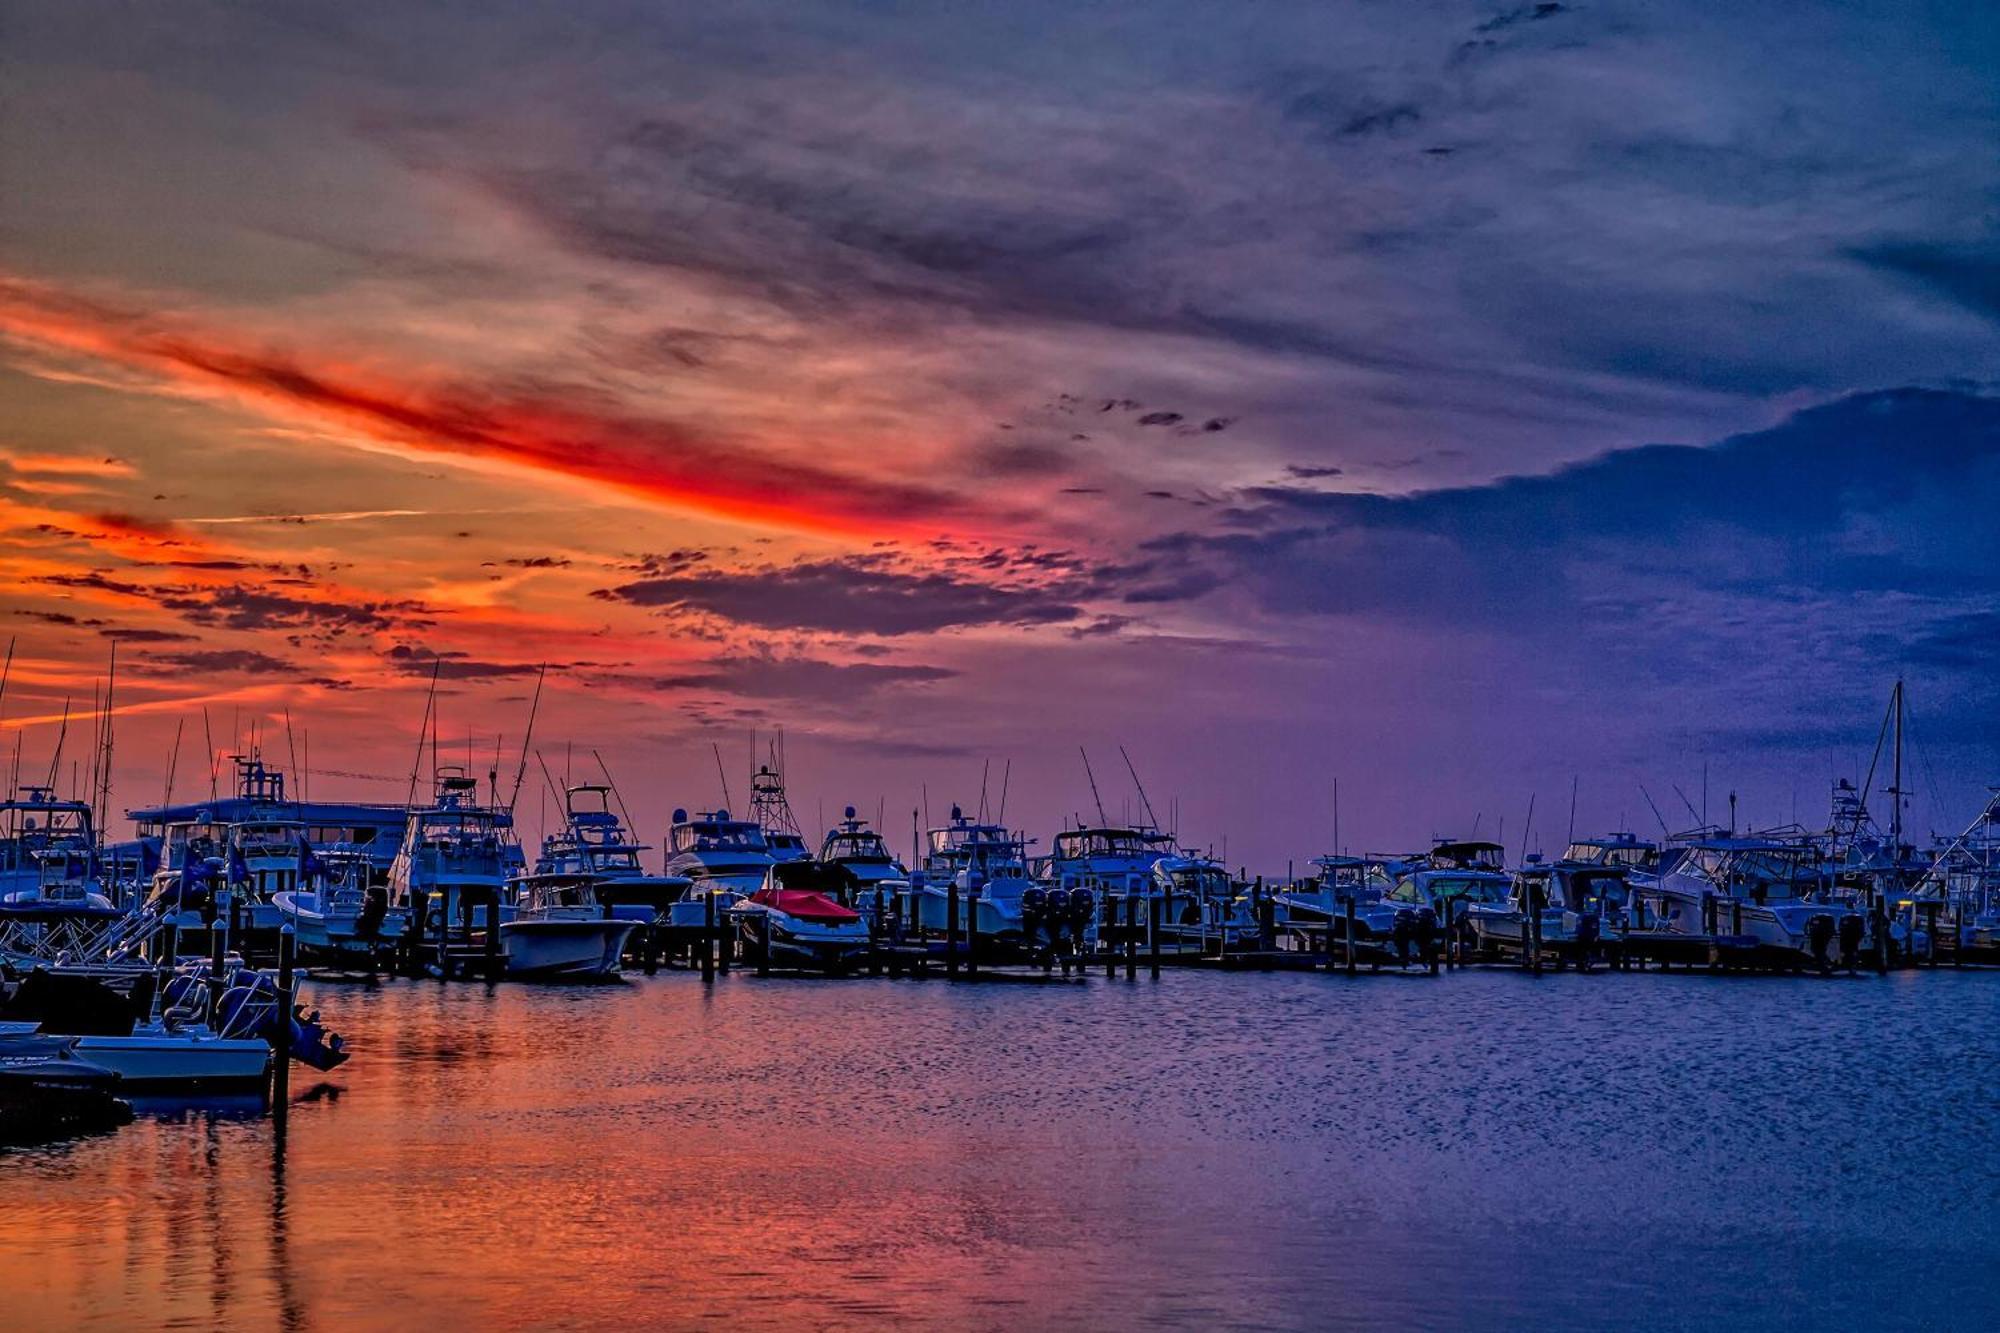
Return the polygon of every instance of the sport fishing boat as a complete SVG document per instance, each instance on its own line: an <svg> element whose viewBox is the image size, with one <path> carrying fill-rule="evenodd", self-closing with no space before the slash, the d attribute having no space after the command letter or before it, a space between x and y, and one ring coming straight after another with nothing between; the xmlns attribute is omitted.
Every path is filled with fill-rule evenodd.
<svg viewBox="0 0 2000 1333"><path fill-rule="evenodd" d="M642 854L653 849L633 840L625 822L609 807L616 794L607 785L579 784L565 790L565 825L561 832L548 835L536 860L535 873L580 875L590 878L596 903L613 917L643 926L669 919L673 906L685 896L691 883L686 876L649 874L642 865Z"/></svg>
<svg viewBox="0 0 2000 1333"><path fill-rule="evenodd" d="M432 804L409 811L402 840L389 872L390 907L403 912L422 939L439 942L454 923L469 930L475 907L488 926L505 920L510 913L506 882L524 867L510 812L478 802L477 781L456 766L439 769Z"/></svg>
<svg viewBox="0 0 2000 1333"><path fill-rule="evenodd" d="M1849 903L1832 896L1820 867L1818 849L1808 842L1706 835L1690 839L1653 886L1634 885L1644 918L1673 933L1695 936L1727 936L1770 961L1831 966L1836 951L1849 955L1863 943L1867 919Z"/></svg>
<svg viewBox="0 0 2000 1333"><path fill-rule="evenodd" d="M76 888L111 905L111 895L99 878L98 844L88 803L58 798L50 787L22 786L14 798L0 803L0 903L21 903L50 900L52 891ZM72 873L79 866L84 871L80 876Z"/></svg>
<svg viewBox="0 0 2000 1333"><path fill-rule="evenodd" d="M1944 901L1957 924L1959 946L1969 954L1986 960L2000 955L2000 787L1989 788L1989 800L1979 815L1963 832L1935 849L1930 876L1932 891Z"/></svg>
<svg viewBox="0 0 2000 1333"><path fill-rule="evenodd" d="M838 972L865 958L871 942L866 918L838 900L853 887L846 871L838 865L812 860L778 862L769 867L764 887L728 908L750 955L774 962Z"/></svg>
<svg viewBox="0 0 2000 1333"><path fill-rule="evenodd" d="M1099 896L1151 896L1161 887L1153 873L1156 863L1177 853L1172 838L1156 829L1145 827L1082 826L1058 832L1040 877L1048 886L1065 890L1084 888Z"/></svg>
<svg viewBox="0 0 2000 1333"><path fill-rule="evenodd" d="M1409 962L1413 948L1418 954L1426 954L1448 915L1455 930L1477 939L1477 917L1508 912L1513 879L1504 871L1504 848L1492 842L1441 840L1422 859L1400 867L1396 883L1375 906L1369 925L1374 939L1393 947L1399 961Z"/></svg>
<svg viewBox="0 0 2000 1333"><path fill-rule="evenodd" d="M515 979L564 980L607 978L619 972L626 942L639 923L611 915L596 897L596 879L588 873L536 872L513 881L513 913L499 927L507 977Z"/></svg>
<svg viewBox="0 0 2000 1333"><path fill-rule="evenodd" d="M388 887L374 882L374 862L366 853L350 849L315 852L302 836L297 847L294 886L274 892L271 901L283 920L293 926L301 954L366 959L400 939L408 922L404 909L390 909Z"/></svg>
<svg viewBox="0 0 2000 1333"><path fill-rule="evenodd" d="M954 804L948 825L927 831L927 854L921 874L912 878L909 892L916 899L919 928L929 933L947 935L951 892L955 889L960 905L956 929L962 933L970 924L985 941L1019 945L1028 942L1023 915L1023 893L1037 887L1028 875L1027 840L1002 825L975 822ZM976 915L967 915L970 903Z"/></svg>

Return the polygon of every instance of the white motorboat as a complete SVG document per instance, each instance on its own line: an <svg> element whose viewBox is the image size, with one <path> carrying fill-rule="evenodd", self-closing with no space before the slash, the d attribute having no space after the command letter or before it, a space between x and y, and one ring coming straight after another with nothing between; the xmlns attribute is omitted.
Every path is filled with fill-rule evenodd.
<svg viewBox="0 0 2000 1333"><path fill-rule="evenodd" d="M298 854L297 886L273 892L270 900L283 919L293 925L301 954L356 958L368 958L401 938L407 920L402 910L390 910L387 887L373 883L374 859L357 850L329 850L316 853L301 839Z"/></svg>
<svg viewBox="0 0 2000 1333"><path fill-rule="evenodd" d="M516 898L511 919L503 918L499 930L507 977L525 980L568 980L606 978L619 973L626 942L639 923L609 915L595 897L593 878L586 873L529 874L515 881Z"/></svg>
<svg viewBox="0 0 2000 1333"><path fill-rule="evenodd" d="M1639 921L1648 925L1682 935L1727 937L1732 945L1786 961L1830 967L1836 951L1851 956L1862 942L1867 919L1850 904L1830 895L1819 867L1819 853L1810 844L1752 837L1704 837L1689 841L1652 885L1635 886Z"/></svg>
<svg viewBox="0 0 2000 1333"><path fill-rule="evenodd" d="M75 1049L81 1059L120 1075L120 1088L134 1092L164 1088L215 1088L259 1086L268 1071L272 1048L263 1037L227 1037L201 1024L170 1026L163 1020L137 1025L129 1036L78 1036Z"/></svg>
<svg viewBox="0 0 2000 1333"><path fill-rule="evenodd" d="M940 936L973 928L985 942L1018 945L1027 942L1023 912L1023 893L1037 887L1027 874L1027 840L1002 825L976 822L954 804L948 825L930 830L923 874L913 877L908 891L916 901L919 928ZM959 904L957 922L948 922L954 890Z"/></svg>

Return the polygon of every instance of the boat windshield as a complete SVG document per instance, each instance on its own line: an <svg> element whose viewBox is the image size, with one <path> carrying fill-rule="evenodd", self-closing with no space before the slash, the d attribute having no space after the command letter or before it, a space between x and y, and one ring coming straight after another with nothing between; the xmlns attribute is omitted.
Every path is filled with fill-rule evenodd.
<svg viewBox="0 0 2000 1333"><path fill-rule="evenodd" d="M868 831L858 832L842 832L830 834L822 851L822 860L890 863L893 859L879 833Z"/></svg>

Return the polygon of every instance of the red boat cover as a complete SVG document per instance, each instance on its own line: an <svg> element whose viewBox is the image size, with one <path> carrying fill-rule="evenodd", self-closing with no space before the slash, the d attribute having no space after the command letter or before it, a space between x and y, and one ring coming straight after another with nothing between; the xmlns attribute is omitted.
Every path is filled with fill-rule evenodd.
<svg viewBox="0 0 2000 1333"><path fill-rule="evenodd" d="M861 920L859 914L841 905L824 894L815 891L788 889L763 889L751 895L751 901L803 920L824 923L839 923Z"/></svg>

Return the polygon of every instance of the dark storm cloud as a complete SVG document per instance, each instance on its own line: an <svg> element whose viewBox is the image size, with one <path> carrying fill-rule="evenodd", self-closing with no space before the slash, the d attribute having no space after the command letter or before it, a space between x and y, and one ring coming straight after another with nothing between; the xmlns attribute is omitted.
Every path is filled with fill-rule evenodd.
<svg viewBox="0 0 2000 1333"><path fill-rule="evenodd" d="M594 592L599 598L670 611L705 613L758 628L808 630L847 634L902 635L981 625L1028 625L1070 622L1083 614L1076 601L1037 587L1001 585L946 573L894 568L879 560L857 557L742 571L702 571L640 580Z"/></svg>
<svg viewBox="0 0 2000 1333"><path fill-rule="evenodd" d="M2000 527L1985 519L2000 502L2000 399L1937 391L1907 390L1864 395L1798 414L1780 426L1704 448L1660 445L1615 452L1544 475L1396 497L1273 486L1249 490L1237 519L1247 531L1174 534L1148 544L1161 563L1245 589L1267 610L1287 615L1370 613L1436 625L1563 627L1595 605L1613 610L1709 592L1771 602L1820 598L1866 599L1871 614L1900 605L1916 633L1923 617L1972 599L2000 597ZM1960 628L1940 627L1931 652L1957 651L1984 641Z"/></svg>
<svg viewBox="0 0 2000 1333"><path fill-rule="evenodd" d="M427 679L435 672L439 680L485 680L537 676L543 668L541 663L507 663L479 660L457 651L434 652L405 645L396 645L387 654L391 667L403 674Z"/></svg>
<svg viewBox="0 0 2000 1333"><path fill-rule="evenodd" d="M161 606L181 613L190 622L203 626L240 630L298 629L335 634L350 631L377 631L424 622L426 611L422 604L411 600L346 602L306 598L245 585L236 585L224 588L168 592L158 597Z"/></svg>
<svg viewBox="0 0 2000 1333"><path fill-rule="evenodd" d="M750 654L720 657L704 663L700 670L658 681L659 689L714 690L754 698L775 698L833 705L895 685L931 683L951 678L958 673L937 666L865 662L839 663L807 657Z"/></svg>
<svg viewBox="0 0 2000 1333"><path fill-rule="evenodd" d="M2000 319L2000 240L1977 245L1895 243L1857 249L1853 254L1859 261L1904 279L1990 319Z"/></svg>

